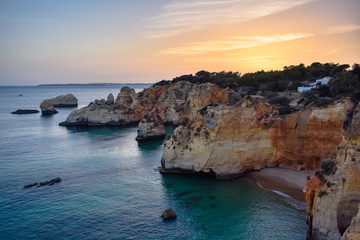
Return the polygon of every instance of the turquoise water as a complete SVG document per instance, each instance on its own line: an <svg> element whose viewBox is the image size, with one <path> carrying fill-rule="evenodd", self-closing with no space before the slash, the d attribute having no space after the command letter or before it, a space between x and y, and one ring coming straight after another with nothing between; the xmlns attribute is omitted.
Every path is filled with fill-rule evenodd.
<svg viewBox="0 0 360 240"><path fill-rule="evenodd" d="M121 128L96 128L92 129L59 127L58 123L64 120L73 109L58 109L59 113L53 116L43 117L39 114L25 115L12 115L11 112L19 108L37 109L43 99L71 92L78 98L82 107L96 98L104 98L111 92L116 96L120 89L88 87L0 87L0 120L1 124L0 135L0 239L306 239L305 211L297 209L294 200L260 188L252 180L245 178L224 182L211 179L185 175L162 175L157 171L160 164L162 140L140 143L135 140L137 127ZM48 180L59 176L63 181L52 186L24 189L24 185ZM163 222L160 217L163 211L171 206L179 216L175 221ZM167 134L172 134L170 127Z"/></svg>

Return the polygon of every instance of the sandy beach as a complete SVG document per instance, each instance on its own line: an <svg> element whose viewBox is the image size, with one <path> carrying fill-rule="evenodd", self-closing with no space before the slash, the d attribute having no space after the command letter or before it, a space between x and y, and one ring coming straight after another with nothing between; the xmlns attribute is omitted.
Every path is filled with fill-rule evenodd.
<svg viewBox="0 0 360 240"><path fill-rule="evenodd" d="M253 179L265 189L272 191L274 190L279 191L291 197L300 201L305 202L305 199L303 191L307 181L307 177L313 175L315 171L298 171L286 169L274 168L268 168L261 170L248 173L247 175Z"/></svg>

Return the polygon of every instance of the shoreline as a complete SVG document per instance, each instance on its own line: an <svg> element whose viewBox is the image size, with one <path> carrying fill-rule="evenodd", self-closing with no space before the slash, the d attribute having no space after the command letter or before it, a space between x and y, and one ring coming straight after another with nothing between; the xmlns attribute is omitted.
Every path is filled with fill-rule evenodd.
<svg viewBox="0 0 360 240"><path fill-rule="evenodd" d="M246 175L254 180L261 187L267 190L275 192L277 191L281 193L289 196L301 202L305 202L305 196L303 190L305 188L308 176L312 176L315 171L299 171L287 169L275 168L266 168L259 171L250 172Z"/></svg>

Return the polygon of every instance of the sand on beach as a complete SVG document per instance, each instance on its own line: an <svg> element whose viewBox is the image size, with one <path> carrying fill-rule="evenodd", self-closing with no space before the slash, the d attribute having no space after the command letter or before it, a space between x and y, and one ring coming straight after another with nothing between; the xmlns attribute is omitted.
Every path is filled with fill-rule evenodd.
<svg viewBox="0 0 360 240"><path fill-rule="evenodd" d="M283 193L301 202L305 202L305 198L303 190L305 187L307 181L307 177L313 175L315 171L299 171L286 169L274 168L266 168L259 171L254 171L246 174L253 179L266 190L273 191L275 190Z"/></svg>

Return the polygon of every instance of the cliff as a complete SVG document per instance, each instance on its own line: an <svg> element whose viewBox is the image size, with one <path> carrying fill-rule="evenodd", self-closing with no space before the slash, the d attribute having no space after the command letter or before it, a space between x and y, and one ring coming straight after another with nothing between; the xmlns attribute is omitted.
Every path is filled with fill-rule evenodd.
<svg viewBox="0 0 360 240"><path fill-rule="evenodd" d="M210 105L200 111L187 125L178 127L171 138L166 142L163 148L162 165L161 171L165 173L174 172L202 172L215 174L218 179L230 179L241 175L250 170L259 170L266 167L273 167L278 166L291 169L315 169L319 167L321 159L331 157L342 138L342 124L346 117L346 112L353 105L347 100L338 101L326 108L308 108L289 115L280 115L278 109L259 96L254 96L243 99L235 105Z"/></svg>
<svg viewBox="0 0 360 240"><path fill-rule="evenodd" d="M338 147L335 155L329 159L324 160L321 165L321 169L308 181L306 188L306 199L308 206L307 215L308 231L307 238L310 239L359 239L360 235L360 161L360 105L348 112L348 117L344 124L345 133L341 143Z"/></svg>

